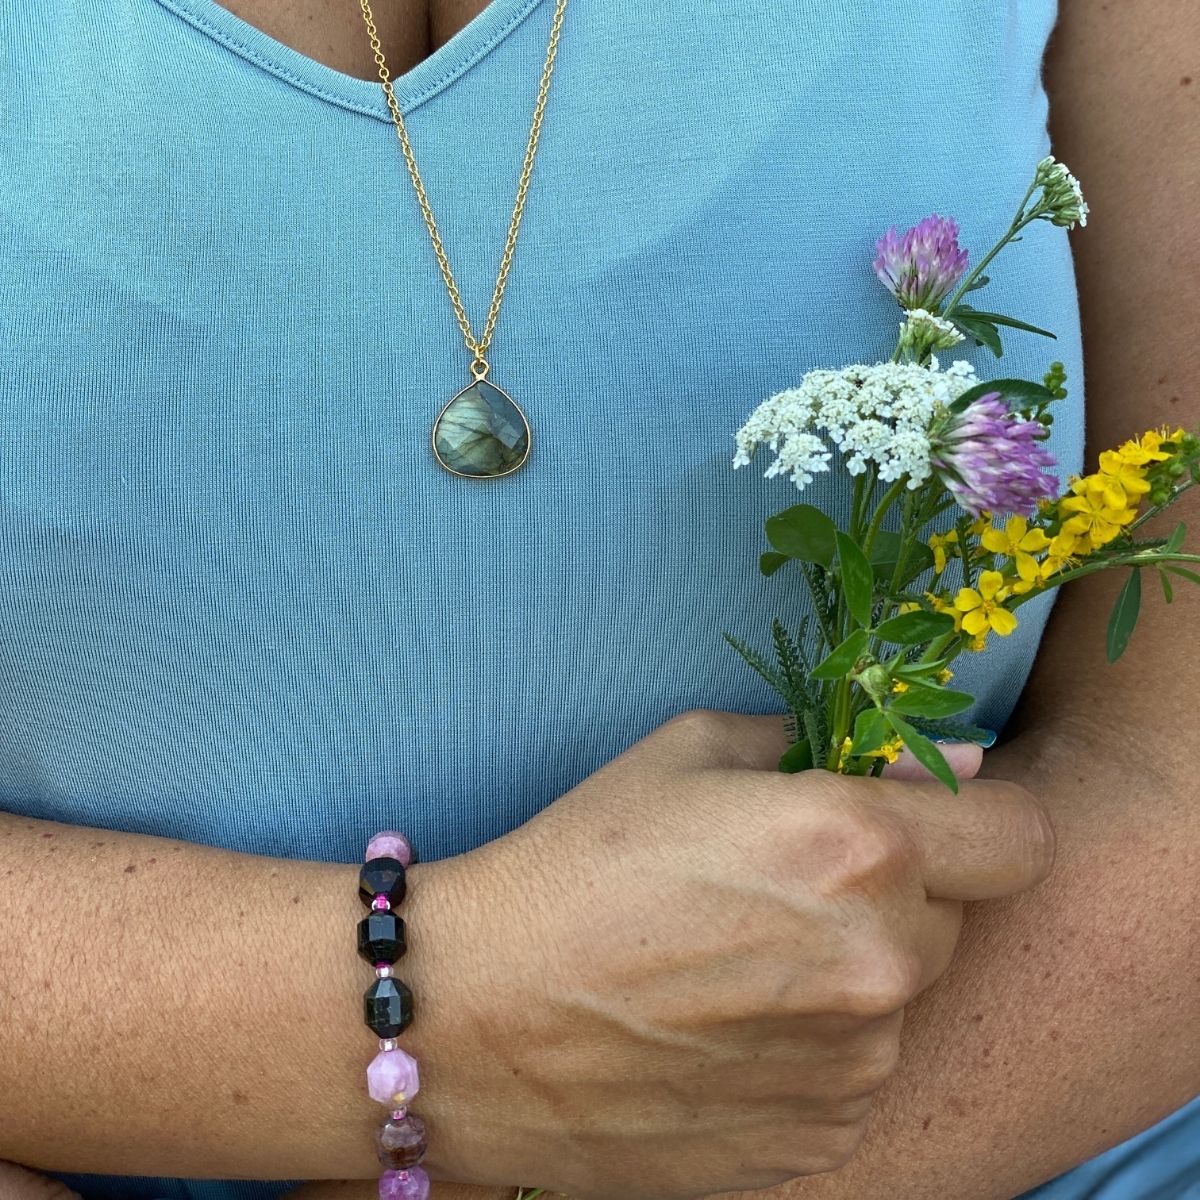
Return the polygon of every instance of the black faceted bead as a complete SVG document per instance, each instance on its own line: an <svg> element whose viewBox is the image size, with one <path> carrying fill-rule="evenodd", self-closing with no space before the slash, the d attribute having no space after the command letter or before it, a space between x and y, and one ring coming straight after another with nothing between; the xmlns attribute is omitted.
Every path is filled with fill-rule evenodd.
<svg viewBox="0 0 1200 1200"><path fill-rule="evenodd" d="M358 925L358 952L371 966L381 962L394 963L406 953L406 934L404 921L391 912L376 911L363 918Z"/></svg>
<svg viewBox="0 0 1200 1200"><path fill-rule="evenodd" d="M369 908L375 896L381 893L386 895L393 907L402 902L406 894L406 879L404 865L394 858L380 857L365 862L360 869L360 897Z"/></svg>
<svg viewBox="0 0 1200 1200"><path fill-rule="evenodd" d="M378 978L364 993L364 1022L381 1038L395 1038L412 1023L413 1016L413 995L405 984L394 978Z"/></svg>

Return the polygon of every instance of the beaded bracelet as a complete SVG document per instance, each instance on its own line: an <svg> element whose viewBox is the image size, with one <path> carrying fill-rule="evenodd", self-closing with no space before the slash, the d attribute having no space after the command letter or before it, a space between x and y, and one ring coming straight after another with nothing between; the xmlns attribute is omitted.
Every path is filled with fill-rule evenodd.
<svg viewBox="0 0 1200 1200"><path fill-rule="evenodd" d="M413 1020L413 998L410 989L393 975L393 964L407 952L405 923L391 910L402 902L406 893L406 868L414 861L412 846L403 834L385 830L370 838L360 872L359 895L371 911L358 925L358 953L375 968L376 979L364 994L364 1020L380 1039L379 1051L366 1070L370 1097L390 1109L390 1117L375 1134L379 1159L385 1169L379 1180L379 1200L427 1200L430 1189L429 1177L420 1165L427 1151L424 1122L408 1111L408 1105L420 1088L417 1061L397 1046L395 1039Z"/></svg>

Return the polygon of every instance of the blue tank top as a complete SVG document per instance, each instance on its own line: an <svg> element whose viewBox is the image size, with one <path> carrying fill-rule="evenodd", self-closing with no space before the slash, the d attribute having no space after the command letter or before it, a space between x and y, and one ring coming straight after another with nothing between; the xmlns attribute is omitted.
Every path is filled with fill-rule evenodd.
<svg viewBox="0 0 1200 1200"><path fill-rule="evenodd" d="M516 476L480 483L443 473L430 456L430 428L444 402L467 382L467 361L378 85L330 69L270 39L211 0L75 0L0 6L5 104L0 275L0 802L11 812L284 856L353 862L375 828L405 827L428 859L461 852L512 829L670 716L692 707L778 712L777 701L721 641L722 630L758 639L789 599L755 570L762 518L791 501L785 484L731 469L732 434L755 404L811 368L879 358L891 348L897 312L869 269L874 237L936 211L960 218L966 243L980 251L999 233L1048 143L1040 67L1054 0L946 0L931 38L922 0L638 5L575 1L569 11L532 190L492 354L493 378L523 405L534 427L534 457ZM479 325L491 294L551 18L546 0L498 0L396 86L468 309ZM1081 361L1073 275L1065 234L1038 225L999 269L988 304L1060 331L1057 345L1011 336L1004 373L1041 375L1050 356L1065 360L1076 388L1053 437L1064 472L1081 465ZM983 722L1000 729L1019 697L1047 612L1026 607L1018 634L964 665ZM292 1184L60 1177L91 1199L269 1200ZM1148 1197L1195 1155L1166 1137L1144 1141L1141 1191L1106 1190L1087 1172L1061 1180L1047 1197ZM807 496L840 517L848 500L839 480L822 476Z"/></svg>

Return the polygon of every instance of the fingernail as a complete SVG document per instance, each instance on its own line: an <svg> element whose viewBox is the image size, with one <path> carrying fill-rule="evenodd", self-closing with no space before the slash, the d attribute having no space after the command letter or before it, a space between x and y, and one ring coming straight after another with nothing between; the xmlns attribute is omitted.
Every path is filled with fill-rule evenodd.
<svg viewBox="0 0 1200 1200"><path fill-rule="evenodd" d="M974 738L964 738L944 736L933 736L930 740L937 744L960 744L966 742L979 745L984 749L989 749L994 745L998 737L997 732L989 729L979 729L981 736Z"/></svg>

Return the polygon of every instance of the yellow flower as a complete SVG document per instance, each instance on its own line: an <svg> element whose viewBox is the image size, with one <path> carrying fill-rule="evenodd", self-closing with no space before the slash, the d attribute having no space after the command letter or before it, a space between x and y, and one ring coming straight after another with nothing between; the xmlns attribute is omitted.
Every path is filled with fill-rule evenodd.
<svg viewBox="0 0 1200 1200"><path fill-rule="evenodd" d="M901 680L894 680L890 691L894 694L902 694L909 690L909 684Z"/></svg>
<svg viewBox="0 0 1200 1200"><path fill-rule="evenodd" d="M895 762L899 756L902 745L901 739L897 737L890 740L877 749L869 752L863 757L882 757L889 763Z"/></svg>
<svg viewBox="0 0 1200 1200"><path fill-rule="evenodd" d="M986 632L976 637L971 639L967 644L966 648L971 651L978 652L983 651L986 647Z"/></svg>
<svg viewBox="0 0 1200 1200"><path fill-rule="evenodd" d="M939 683L944 686L949 683L955 674L948 668L943 668L937 673L936 678Z"/></svg>
<svg viewBox="0 0 1200 1200"><path fill-rule="evenodd" d="M1022 578L1026 578L1027 572L1032 571L1036 576L1036 564L1031 555L1046 549L1050 540L1041 528L1028 529L1028 520L1022 516L1013 516L1007 522L1003 530L993 528L983 533L981 540L983 546L992 553L1004 555L1013 559Z"/></svg>
<svg viewBox="0 0 1200 1200"><path fill-rule="evenodd" d="M1043 585L1044 577L1042 570L1042 564L1027 554L1022 554L1016 561L1017 578L1006 577L1006 582L1011 588L1013 594L1023 594Z"/></svg>
<svg viewBox="0 0 1200 1200"><path fill-rule="evenodd" d="M912 601L903 601L897 607L897 615L901 615L915 611L920 611L922 607L919 603Z"/></svg>
<svg viewBox="0 0 1200 1200"><path fill-rule="evenodd" d="M1169 434L1164 426L1162 429L1148 431L1137 441L1130 440L1122 444L1118 452L1119 456L1130 465L1141 466L1153 461L1162 461L1172 456L1169 452L1161 450L1161 444L1165 441L1175 441L1184 436L1184 430L1179 429Z"/></svg>
<svg viewBox="0 0 1200 1200"><path fill-rule="evenodd" d="M955 608L948 598L939 594L927 592L926 597L935 612L950 614L954 620L954 628L957 633L962 630L962 612Z"/></svg>
<svg viewBox="0 0 1200 1200"><path fill-rule="evenodd" d="M1069 483L1072 495L1064 496L1059 503L1060 512L1066 515L1062 528L1064 532L1078 535L1087 534L1090 539L1090 548L1099 547L1111 541L1119 535L1121 527L1135 519L1136 511L1123 508L1114 508L1107 504L1102 488L1098 490L1093 481L1095 477L1076 478Z"/></svg>
<svg viewBox="0 0 1200 1200"><path fill-rule="evenodd" d="M1113 509L1122 509L1128 506L1136 507L1140 497L1151 490L1151 485L1145 478L1143 467L1132 463L1119 452L1110 450L1100 454L1100 469L1097 474L1088 477L1089 487L1103 495L1106 504Z"/></svg>
<svg viewBox="0 0 1200 1200"><path fill-rule="evenodd" d="M979 537L992 526L992 512L984 512L969 526L969 533L975 537Z"/></svg>
<svg viewBox="0 0 1200 1200"><path fill-rule="evenodd" d="M953 529L942 535L935 534L930 537L928 544L934 554L935 562L935 574L941 574L946 568L948 560L948 547L956 546L958 539L957 530Z"/></svg>
<svg viewBox="0 0 1200 1200"><path fill-rule="evenodd" d="M1001 636L1008 636L1016 629L1017 621L1016 616L1002 606L1009 591L1004 587L1004 577L997 571L985 571L980 574L978 590L964 586L957 594L954 605L962 614L962 630L974 638L985 637L989 629Z"/></svg>

